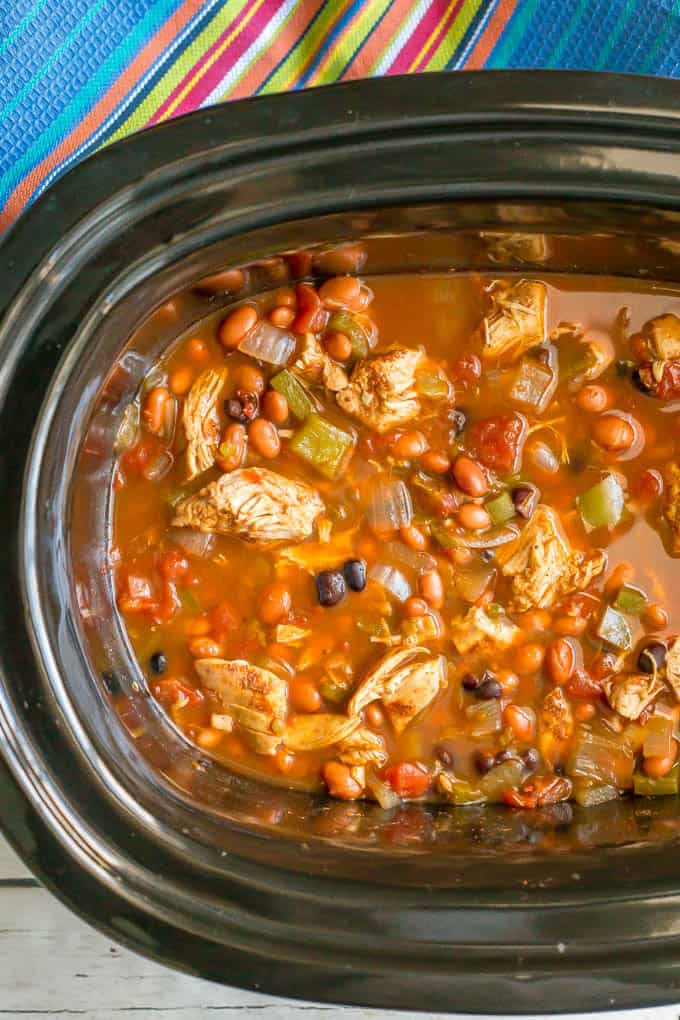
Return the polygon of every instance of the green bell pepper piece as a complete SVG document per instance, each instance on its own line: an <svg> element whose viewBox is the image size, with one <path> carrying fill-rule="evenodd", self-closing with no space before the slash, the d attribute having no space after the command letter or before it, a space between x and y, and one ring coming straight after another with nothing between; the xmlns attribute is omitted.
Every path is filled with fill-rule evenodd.
<svg viewBox="0 0 680 1020"><path fill-rule="evenodd" d="M351 343L353 356L356 359L362 359L368 356L370 347L366 333L349 312L345 310L339 310L332 314L328 322L328 330L339 332L347 336Z"/></svg>
<svg viewBox="0 0 680 1020"><path fill-rule="evenodd" d="M289 448L313 466L327 478L334 479L343 467L354 445L355 437L316 413L312 413L307 418L301 428L290 441Z"/></svg>
<svg viewBox="0 0 680 1020"><path fill-rule="evenodd" d="M505 490L486 503L485 507L495 525L501 525L512 519L515 515L515 507L510 493Z"/></svg>
<svg viewBox="0 0 680 1020"><path fill-rule="evenodd" d="M312 413L318 409L316 402L303 385L290 370L285 369L270 379L270 386L286 398L291 414L300 420L304 420Z"/></svg>
<svg viewBox="0 0 680 1020"><path fill-rule="evenodd" d="M622 615L611 607L607 607L601 619L596 633L600 638L621 651L628 651L632 646L632 634L628 623Z"/></svg>
<svg viewBox="0 0 680 1020"><path fill-rule="evenodd" d="M602 527L612 528L620 521L624 506L624 495L620 483L613 475L608 475L599 482L576 499L576 505L580 512L584 525L588 531Z"/></svg>
<svg viewBox="0 0 680 1020"><path fill-rule="evenodd" d="M680 771L680 763L676 763L665 776L657 777L651 777L641 773L635 773L633 777L634 787L634 794L641 796L660 796L677 795L679 791Z"/></svg>
<svg viewBox="0 0 680 1020"><path fill-rule="evenodd" d="M633 586L624 584L619 591L613 604L614 608L620 611L636 615L640 613L645 607L647 603L647 599L643 592Z"/></svg>

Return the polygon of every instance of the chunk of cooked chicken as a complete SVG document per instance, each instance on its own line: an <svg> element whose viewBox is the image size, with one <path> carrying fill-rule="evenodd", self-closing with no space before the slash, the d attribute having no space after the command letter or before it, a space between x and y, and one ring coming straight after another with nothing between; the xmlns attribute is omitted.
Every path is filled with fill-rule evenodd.
<svg viewBox="0 0 680 1020"><path fill-rule="evenodd" d="M416 371L423 357L421 352L404 348L396 348L384 353L358 361L353 371L349 385L338 393L336 399L341 409L375 431L383 433L416 417L420 411L420 404L415 387Z"/></svg>
<svg viewBox="0 0 680 1020"><path fill-rule="evenodd" d="M292 366L292 370L310 382L324 385L330 391L337 392L348 386L348 379L346 371L332 359L324 349L317 337L312 333L304 333L301 350L296 360Z"/></svg>
<svg viewBox="0 0 680 1020"><path fill-rule="evenodd" d="M288 693L286 681L269 670L255 666L244 660L226 660L218 658L197 659L194 665L203 686L213 694L220 705L243 730L243 735L258 753L273 754L281 743L280 732L283 728L287 711Z"/></svg>
<svg viewBox="0 0 680 1020"><path fill-rule="evenodd" d="M329 747L348 739L361 724L361 718L336 714L319 713L295 716L289 720L282 734L282 740L285 747L294 752L313 751Z"/></svg>
<svg viewBox="0 0 680 1020"><path fill-rule="evenodd" d="M182 421L187 443L186 455L187 473L190 480L207 470L214 465L220 439L220 423L218 411L218 403L227 378L227 368L219 370L207 369L198 376L188 393L184 405Z"/></svg>
<svg viewBox="0 0 680 1020"><path fill-rule="evenodd" d="M344 763L352 766L373 765L379 767L383 766L388 759L384 738L364 726L360 726L349 736L343 739L338 745L338 758Z"/></svg>
<svg viewBox="0 0 680 1020"><path fill-rule="evenodd" d="M541 344L546 338L546 313L547 293L545 285L537 281L521 280L513 284L498 284L491 293L492 309L483 321L482 330L484 344L482 356L489 359L516 357L532 347Z"/></svg>
<svg viewBox="0 0 680 1020"><path fill-rule="evenodd" d="M396 732L401 733L432 701L440 690L446 686L446 666L442 656L433 656L425 647L399 649L386 653L366 675L355 690L347 706L348 715L356 716L371 702L381 699L387 715Z"/></svg>
<svg viewBox="0 0 680 1020"><path fill-rule="evenodd" d="M562 688L556 687L544 697L538 717L538 738L539 748L543 756L549 763L554 764L562 755L566 749L574 728L574 721L571 708Z"/></svg>
<svg viewBox="0 0 680 1020"><path fill-rule="evenodd" d="M302 541L312 535L316 518L325 508L321 497L311 486L285 477L265 468L252 467L228 472L195 494L181 501L175 508L174 526L194 528L199 531L235 535L254 542Z"/></svg>
<svg viewBox="0 0 680 1020"><path fill-rule="evenodd" d="M680 702L680 637L677 637L672 643L668 649L665 664L666 680Z"/></svg>
<svg viewBox="0 0 680 1020"><path fill-rule="evenodd" d="M637 719L643 710L653 702L664 686L659 677L652 674L626 674L613 678L605 682L605 693L611 708L621 716L627 719L633 720Z"/></svg>
<svg viewBox="0 0 680 1020"><path fill-rule="evenodd" d="M657 359L668 360L680 358L680 318L673 314L665 314L649 320L644 326L642 333L648 342L652 356Z"/></svg>
<svg viewBox="0 0 680 1020"><path fill-rule="evenodd" d="M575 591L585 589L603 570L606 564L606 557L602 551L587 553L572 550L553 509L544 505L539 505L515 542L505 547L507 551L499 551L498 556L504 576L512 577L512 588L513 596L508 608L515 611L522 611L534 608L548 608L560 598Z"/></svg>
<svg viewBox="0 0 680 1020"><path fill-rule="evenodd" d="M671 461L664 470L664 476L665 482L663 504L663 514L671 529L671 537L672 551L674 555L680 555L680 463Z"/></svg>
<svg viewBox="0 0 680 1020"><path fill-rule="evenodd" d="M465 615L454 618L451 622L450 632L451 638L459 654L465 654L485 644L494 645L499 648L508 648L521 636L521 630L504 615L491 617L482 608L472 606Z"/></svg>

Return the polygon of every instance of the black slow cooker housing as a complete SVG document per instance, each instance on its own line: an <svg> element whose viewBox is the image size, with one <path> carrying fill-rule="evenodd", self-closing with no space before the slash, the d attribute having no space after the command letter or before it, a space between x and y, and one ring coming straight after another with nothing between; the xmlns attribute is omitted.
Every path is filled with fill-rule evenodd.
<svg viewBox="0 0 680 1020"><path fill-rule="evenodd" d="M680 976L680 812L677 799L623 801L586 810L563 804L534 814L497 808L440 809L411 805L390 814L373 805L339 804L231 774L185 742L149 696L115 611L105 567L114 440L123 408L169 335L246 292L282 282L280 253L304 250L321 266L324 252L348 241L365 241L368 272L478 269L583 272L680 282L680 86L668 81L604 75L502 72L377 80L236 103L194 114L112 146L67 174L20 219L0 248L0 605L0 822L27 865L73 909L123 943L177 967L230 984L308 999L396 1008L511 1013L600 1009L672 1002ZM193 285L206 274L227 266L249 266L245 292L207 296ZM189 294L179 318L168 326L168 304L179 291ZM393 263L394 237L399 239L400 265ZM292 279L296 260L282 263Z"/></svg>

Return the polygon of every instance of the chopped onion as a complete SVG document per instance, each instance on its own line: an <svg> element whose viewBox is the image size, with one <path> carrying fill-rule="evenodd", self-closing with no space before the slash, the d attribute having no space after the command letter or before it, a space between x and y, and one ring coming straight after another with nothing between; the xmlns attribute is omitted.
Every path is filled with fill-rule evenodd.
<svg viewBox="0 0 680 1020"><path fill-rule="evenodd" d="M375 564L369 572L369 578L381 585L400 602L404 602L411 594L411 586L403 574L395 568L382 564Z"/></svg>
<svg viewBox="0 0 680 1020"><path fill-rule="evenodd" d="M138 405L134 403L130 403L125 409L121 417L120 423L114 445L114 449L116 453L120 453L132 447L136 441L139 428L139 409Z"/></svg>
<svg viewBox="0 0 680 1020"><path fill-rule="evenodd" d="M172 440L175 430L177 415L177 401L174 399L166 400L163 413L163 436L169 443Z"/></svg>
<svg viewBox="0 0 680 1020"><path fill-rule="evenodd" d="M512 541L518 537L520 528L517 524L510 524L485 532L482 536L473 532L467 533L457 533L435 523L432 527L432 533L437 540L444 548L459 547L464 547L472 549L489 549L498 547Z"/></svg>
<svg viewBox="0 0 680 1020"><path fill-rule="evenodd" d="M536 441L531 446L528 452L528 457L531 463L537 468L547 474L556 474L559 470L559 460L553 451L547 444L542 441Z"/></svg>
<svg viewBox="0 0 680 1020"><path fill-rule="evenodd" d="M500 730L502 724L500 703L496 700L478 702L467 707L464 711L471 723L470 735L475 738L489 735Z"/></svg>
<svg viewBox="0 0 680 1020"><path fill-rule="evenodd" d="M371 768L366 771L366 786L374 795L381 808L386 809L392 809L401 803L400 798L396 792L392 790L390 786L383 782Z"/></svg>
<svg viewBox="0 0 680 1020"><path fill-rule="evenodd" d="M234 725L234 721L232 716L228 714L214 713L211 716L211 726L215 729L228 733L232 732Z"/></svg>
<svg viewBox="0 0 680 1020"><path fill-rule="evenodd" d="M144 468L142 472L143 477L148 480L153 482L158 481L167 475L173 466L174 460L172 453L168 450L164 449L148 464Z"/></svg>
<svg viewBox="0 0 680 1020"><path fill-rule="evenodd" d="M413 511L410 493L403 480L378 480L369 488L369 496L366 513L369 524L377 532L393 531L409 525L412 521Z"/></svg>
<svg viewBox="0 0 680 1020"><path fill-rule="evenodd" d="M295 337L288 331L275 326L267 320L262 319L242 340L238 348L241 352L267 363L274 365L285 365L295 350Z"/></svg>
<svg viewBox="0 0 680 1020"><path fill-rule="evenodd" d="M406 568L411 569L420 574L437 569L437 559L428 553L411 549L404 543L400 541L391 541L385 547L384 552L386 558Z"/></svg>
<svg viewBox="0 0 680 1020"><path fill-rule="evenodd" d="M478 563L468 568L460 567L455 576L455 586L457 594L466 602L473 603L487 590L496 573L496 568L491 564Z"/></svg>
<svg viewBox="0 0 680 1020"><path fill-rule="evenodd" d="M188 554L199 557L205 557L209 556L213 549L215 544L215 535L211 533L198 532L187 528L176 528L170 530L168 534L172 542L180 547Z"/></svg>
<svg viewBox="0 0 680 1020"><path fill-rule="evenodd" d="M622 744L605 736L591 732L583 728L579 728L567 763L567 771L570 776L579 777L625 789L632 785L633 763L633 756L629 748Z"/></svg>
<svg viewBox="0 0 680 1020"><path fill-rule="evenodd" d="M511 759L492 768L484 777L479 784L483 793L491 799L500 799L503 791L520 786L526 773L525 769L521 761Z"/></svg>
<svg viewBox="0 0 680 1020"><path fill-rule="evenodd" d="M648 721L645 727L645 733L643 747L643 756L648 757L664 757L670 754L672 746L674 720L661 715L653 715Z"/></svg>

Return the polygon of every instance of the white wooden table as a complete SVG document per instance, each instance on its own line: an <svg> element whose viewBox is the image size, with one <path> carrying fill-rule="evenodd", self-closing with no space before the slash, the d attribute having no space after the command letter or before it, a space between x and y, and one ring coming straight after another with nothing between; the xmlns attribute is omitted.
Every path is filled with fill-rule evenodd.
<svg viewBox="0 0 680 1020"><path fill-rule="evenodd" d="M174 1018L207 1020L213 1013L236 1014L242 1020L402 1020L405 1014L367 1009L336 1007L298 1002L228 988L176 973L118 947L83 923L40 886L0 836L0 1020L36 1020L54 1017L83 1017L98 1020L159 1020ZM606 1015L608 1020L680 1020L680 1006ZM444 1019L443 1014L421 1014L422 1020Z"/></svg>

